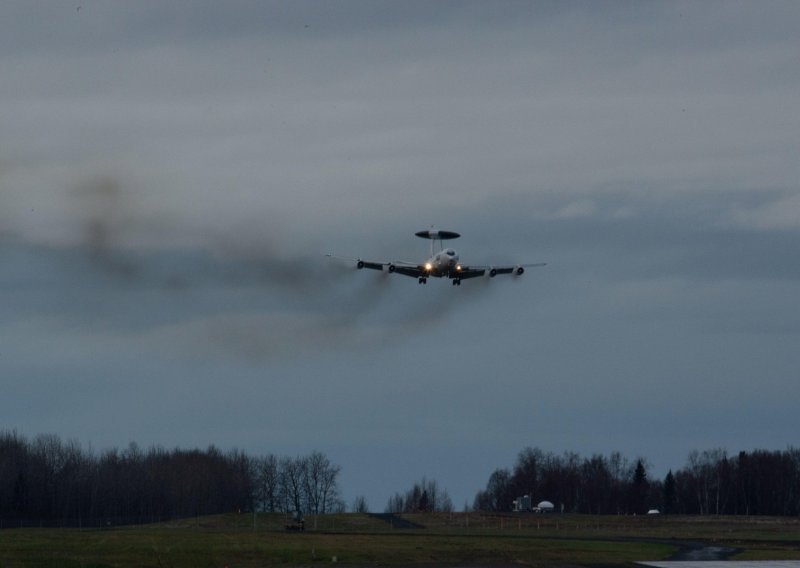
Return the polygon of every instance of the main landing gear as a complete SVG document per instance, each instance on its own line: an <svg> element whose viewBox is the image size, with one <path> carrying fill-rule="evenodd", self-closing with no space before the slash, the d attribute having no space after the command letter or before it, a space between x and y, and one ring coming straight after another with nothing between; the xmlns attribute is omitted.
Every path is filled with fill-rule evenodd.
<svg viewBox="0 0 800 568"><path fill-rule="evenodd" d="M461 279L459 278L454 278L452 281L452 285L455 286L460 286L461 284Z"/></svg>
<svg viewBox="0 0 800 568"><path fill-rule="evenodd" d="M427 278L425 277L419 277L418 282L420 284L426 284L427 282Z"/></svg>

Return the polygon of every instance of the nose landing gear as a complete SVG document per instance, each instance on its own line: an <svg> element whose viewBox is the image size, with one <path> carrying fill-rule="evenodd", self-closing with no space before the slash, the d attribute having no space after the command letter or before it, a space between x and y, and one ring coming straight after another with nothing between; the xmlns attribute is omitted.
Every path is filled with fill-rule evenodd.
<svg viewBox="0 0 800 568"><path fill-rule="evenodd" d="M452 281L452 285L455 286L460 286L461 284L461 279L459 278L454 278Z"/></svg>
<svg viewBox="0 0 800 568"><path fill-rule="evenodd" d="M427 278L425 277L419 277L418 282L418 283L423 285L427 283Z"/></svg>

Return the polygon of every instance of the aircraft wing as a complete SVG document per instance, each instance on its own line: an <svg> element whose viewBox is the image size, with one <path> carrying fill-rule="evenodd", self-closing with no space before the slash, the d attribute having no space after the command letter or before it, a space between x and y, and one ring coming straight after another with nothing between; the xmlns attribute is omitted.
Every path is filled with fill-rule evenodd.
<svg viewBox="0 0 800 568"><path fill-rule="evenodd" d="M485 267L474 267L462 266L457 272L457 278L461 280L479 277L484 276L487 270Z"/></svg>
<svg viewBox="0 0 800 568"><path fill-rule="evenodd" d="M462 272L469 274L460 277L463 279L479 276L487 273L491 277L503 274L512 274L518 276L523 274L526 268L533 267L539 267L547 265L543 263L530 263L518 264L511 266L494 265L480 266L462 267Z"/></svg>
<svg viewBox="0 0 800 568"><path fill-rule="evenodd" d="M422 275L423 271L422 267L414 263L403 261L376 261L366 260L359 258L353 258L337 256L332 254L326 254L326 256L354 262L359 270L364 268L381 271L385 269L391 273L396 273L414 277L418 277Z"/></svg>
<svg viewBox="0 0 800 568"><path fill-rule="evenodd" d="M416 265L412 265L411 263L389 263L388 268L389 272L396 273L404 275L411 277L418 277L426 275L422 268Z"/></svg>

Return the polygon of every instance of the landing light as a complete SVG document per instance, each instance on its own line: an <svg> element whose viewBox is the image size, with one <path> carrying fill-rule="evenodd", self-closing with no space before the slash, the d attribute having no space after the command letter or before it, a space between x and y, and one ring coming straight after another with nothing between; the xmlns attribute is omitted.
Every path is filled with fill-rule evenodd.
<svg viewBox="0 0 800 568"><path fill-rule="evenodd" d="M425 270L427 271L431 271L433 267L431 263L426 263L425 266Z"/></svg>
<svg viewBox="0 0 800 568"><path fill-rule="evenodd" d="M456 271L459 271L459 273L462 269L461 265L457 265L456 267Z"/></svg>

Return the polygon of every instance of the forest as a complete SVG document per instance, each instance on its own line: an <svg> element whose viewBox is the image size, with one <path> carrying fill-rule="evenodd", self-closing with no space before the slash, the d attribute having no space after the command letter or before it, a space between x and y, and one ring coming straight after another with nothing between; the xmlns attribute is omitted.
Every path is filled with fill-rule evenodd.
<svg viewBox="0 0 800 568"><path fill-rule="evenodd" d="M238 450L223 452L212 446L204 450L165 449L155 446L144 450L133 442L125 450L111 449L96 453L73 441L64 442L54 434L41 434L30 441L14 432L0 432L0 520L93 526L145 523L213 514L259 510L314 513L322 514L345 509L338 492L337 479L340 469L319 452L297 457L279 457L272 454L254 457Z"/></svg>
<svg viewBox="0 0 800 568"><path fill-rule="evenodd" d="M663 513L698 515L760 515L793 516L800 514L800 450L792 448L781 451L756 450L740 452L732 457L723 449L690 452L683 468L669 471L663 479L650 479L647 461L642 458L630 461L616 451L609 455L595 454L587 458L571 452L556 454L529 447L519 452L513 469L497 468L490 476L485 488L475 496L473 509L484 511L510 511L518 498L529 495L534 503L549 499L560 512L596 514L643 514L654 508Z"/></svg>
<svg viewBox="0 0 800 568"><path fill-rule="evenodd" d="M239 450L222 451L210 445L206 450L153 447L144 449L133 443L123 450L113 448L97 452L52 434L41 434L30 440L12 431L0 431L0 522L36 522L44 525L97 526L144 523L222 513L259 511L316 514L337 513L347 510L337 483L341 468L317 450L305 456L249 455ZM666 514L800 516L800 451L791 447L783 451L753 450L731 455L722 449L689 452L685 466L669 471L663 479L651 479L650 468L644 457L632 461L617 452L582 457L572 452L557 454L529 447L520 451L512 468L495 469L471 506L473 511L512 512L515 501L527 494L534 503L544 500L553 502L558 512L609 515L643 514L654 508ZM424 478L405 493L395 492L384 509L392 513L452 511L454 506L446 490L435 481ZM364 497L357 497L351 510L366 513L369 509Z"/></svg>

